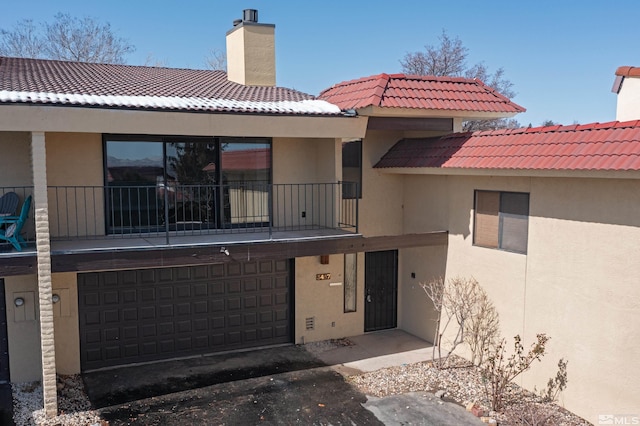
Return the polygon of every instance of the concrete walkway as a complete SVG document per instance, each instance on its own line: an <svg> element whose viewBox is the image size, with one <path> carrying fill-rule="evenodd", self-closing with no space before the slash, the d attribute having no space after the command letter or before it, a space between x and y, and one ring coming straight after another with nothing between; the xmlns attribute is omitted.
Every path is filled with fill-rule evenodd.
<svg viewBox="0 0 640 426"><path fill-rule="evenodd" d="M326 364L334 367L337 371L347 374L354 374L374 371L384 368L420 362L431 359L433 345L399 329L395 329L369 333L357 336L347 338L351 345L339 346L323 351L310 351Z"/></svg>
<svg viewBox="0 0 640 426"><path fill-rule="evenodd" d="M398 329L393 329L346 338L350 344L342 345L338 344L325 350L311 351L319 359L345 376L375 371L384 368L416 363L431 359L433 345L425 341ZM379 398L367 394L367 402L361 405L373 413L379 421L386 425L419 425L423 426L458 425L476 425L483 424L479 419L458 405L444 401L427 392L413 392Z"/></svg>

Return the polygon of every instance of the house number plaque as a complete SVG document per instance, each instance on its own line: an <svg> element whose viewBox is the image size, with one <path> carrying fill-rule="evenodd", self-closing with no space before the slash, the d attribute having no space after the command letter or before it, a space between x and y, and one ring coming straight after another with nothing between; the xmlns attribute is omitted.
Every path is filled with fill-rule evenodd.
<svg viewBox="0 0 640 426"><path fill-rule="evenodd" d="M329 273L324 273L322 274L316 274L316 280L328 280L331 278L331 274Z"/></svg>

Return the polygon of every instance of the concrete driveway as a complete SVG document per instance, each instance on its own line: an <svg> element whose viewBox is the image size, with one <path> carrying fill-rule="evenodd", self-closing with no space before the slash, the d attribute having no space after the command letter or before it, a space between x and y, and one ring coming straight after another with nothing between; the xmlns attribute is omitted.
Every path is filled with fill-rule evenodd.
<svg viewBox="0 0 640 426"><path fill-rule="evenodd" d="M370 425L381 424L394 425L479 425L479 420L457 405L440 401L432 395L422 392L379 398L365 395L348 383L340 372L351 374L404 363L421 361L430 347L427 343L398 330L382 333L377 333L351 338L349 347L311 353L303 347L293 345L231 354L202 357L85 373L83 377L90 399L110 425L208 425L215 424L236 425L267 424Z"/></svg>

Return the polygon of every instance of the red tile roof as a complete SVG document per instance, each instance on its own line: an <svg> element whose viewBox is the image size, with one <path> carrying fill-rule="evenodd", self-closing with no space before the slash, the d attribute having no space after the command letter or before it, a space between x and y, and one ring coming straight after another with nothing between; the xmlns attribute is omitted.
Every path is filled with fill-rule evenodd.
<svg viewBox="0 0 640 426"><path fill-rule="evenodd" d="M340 83L322 92L318 97L337 105L342 109L356 109L372 106L392 108L404 108L438 110L447 110L481 112L496 112L509 114L522 112L526 110L478 80L452 77L415 76L402 74L381 74Z"/></svg>
<svg viewBox="0 0 640 426"><path fill-rule="evenodd" d="M608 170L613 171L640 170L640 120L625 122L596 123L581 125L540 127L451 134L443 137L424 139L405 139L400 141L389 150L375 166L377 168L442 168L487 169L560 170Z"/></svg>
<svg viewBox="0 0 640 426"><path fill-rule="evenodd" d="M0 57L0 103L36 103L116 107L127 108L163 109L245 112L340 114L339 109L306 93L280 87L245 86L228 80L224 71L180 69L76 62L20 58Z"/></svg>
<svg viewBox="0 0 640 426"><path fill-rule="evenodd" d="M222 151L222 163L225 171L268 170L271 163L271 150L268 148L258 148L257 149L230 151ZM215 163L210 163L202 170L209 172L214 172L216 168Z"/></svg>
<svg viewBox="0 0 640 426"><path fill-rule="evenodd" d="M621 66L616 70L615 75L623 77L640 77L640 67L626 66Z"/></svg>

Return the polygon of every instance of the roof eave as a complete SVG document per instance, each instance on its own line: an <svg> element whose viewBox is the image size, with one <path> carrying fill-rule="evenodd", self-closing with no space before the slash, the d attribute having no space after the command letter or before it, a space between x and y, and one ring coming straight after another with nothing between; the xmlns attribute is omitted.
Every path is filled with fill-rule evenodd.
<svg viewBox="0 0 640 426"><path fill-rule="evenodd" d="M206 113L191 111L147 111L141 110L53 105L19 104L0 104L0 131L104 133L155 134L175 134L197 136L225 135L230 136L255 137L328 138L361 138L365 136L368 119L364 117L301 115L254 113Z"/></svg>
<svg viewBox="0 0 640 426"><path fill-rule="evenodd" d="M548 178L552 177L563 178L594 178L617 179L640 179L640 170L595 170L573 169L506 169L484 168L463 168L441 167L375 167L376 171L387 174L414 175L439 175L462 176L482 176L535 177Z"/></svg>
<svg viewBox="0 0 640 426"><path fill-rule="evenodd" d="M496 112L470 111L431 109L405 108L391 108L371 105L356 110L358 115L376 117L418 117L459 118L463 120L469 120L505 118L509 118L515 116L519 112Z"/></svg>

